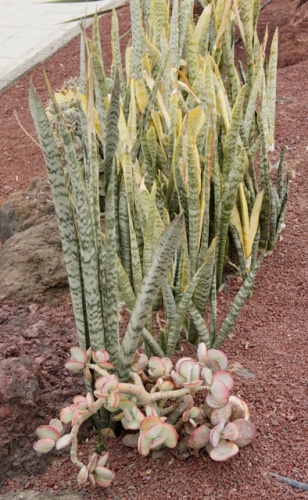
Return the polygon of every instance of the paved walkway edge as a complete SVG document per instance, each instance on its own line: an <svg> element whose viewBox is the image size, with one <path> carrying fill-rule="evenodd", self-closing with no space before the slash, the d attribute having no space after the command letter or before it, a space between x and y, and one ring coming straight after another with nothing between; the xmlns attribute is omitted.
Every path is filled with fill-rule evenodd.
<svg viewBox="0 0 308 500"><path fill-rule="evenodd" d="M40 51L34 56L30 58L0 79L0 93L6 90L11 86L15 84L18 79L23 76L38 65L44 61L52 55L58 50L62 48L70 41L81 33L81 29L79 25L73 28L67 32L62 36ZM90 21L87 25L91 25Z"/></svg>

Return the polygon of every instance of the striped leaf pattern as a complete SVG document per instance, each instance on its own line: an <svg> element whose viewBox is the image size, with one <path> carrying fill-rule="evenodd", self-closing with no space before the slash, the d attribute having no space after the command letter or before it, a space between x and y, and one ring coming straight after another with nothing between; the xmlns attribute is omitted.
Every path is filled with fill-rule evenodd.
<svg viewBox="0 0 308 500"><path fill-rule="evenodd" d="M169 14L169 4L162 0L130 0L132 27L132 46L127 46L122 67L118 18L115 9L112 14L112 65L109 78L99 40L98 19L94 19L92 42L83 38L82 74L78 97L84 155L81 162L77 161L73 140L55 96L51 95L64 151L57 150L57 142L33 88L31 92L32 110L48 166L58 213L73 299L80 345L108 349L121 379L127 378L135 351L141 339L154 355L174 354L184 321L188 339L198 343L201 339L209 346L221 343L229 331L251 289L262 259L258 257L259 245L269 251L274 248L286 209L288 182L285 178L282 159L279 164L277 189L269 176L269 152L274 143L277 52L277 33L272 41L268 71L264 72L266 38L262 46L255 34L260 0L204 2L204 9L195 26L193 22L193 0L174 0ZM225 262L229 259L232 239L234 244L244 283L217 336L217 309L216 292L220 286ZM168 325L157 340L152 337L149 320L156 295L163 298ZM234 66L234 44L235 24L244 40L247 72ZM131 317L121 346L117 314L117 300L124 301ZM185 226L181 248L176 248ZM204 319L208 312L211 318L209 326ZM104 205L104 218L100 213L100 204Z"/></svg>

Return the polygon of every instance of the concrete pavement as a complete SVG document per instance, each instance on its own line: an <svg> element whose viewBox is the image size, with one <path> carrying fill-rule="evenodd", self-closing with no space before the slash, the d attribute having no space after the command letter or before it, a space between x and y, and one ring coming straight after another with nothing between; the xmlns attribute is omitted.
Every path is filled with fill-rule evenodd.
<svg viewBox="0 0 308 500"><path fill-rule="evenodd" d="M0 92L11 85L23 74L48 57L79 33L79 22L60 24L66 21L85 14L85 3L70 3L66 4L52 3L44 3L37 0L0 0ZM87 8L87 13L94 13L96 8L100 9L125 2L116 0L102 0L88 3Z"/></svg>

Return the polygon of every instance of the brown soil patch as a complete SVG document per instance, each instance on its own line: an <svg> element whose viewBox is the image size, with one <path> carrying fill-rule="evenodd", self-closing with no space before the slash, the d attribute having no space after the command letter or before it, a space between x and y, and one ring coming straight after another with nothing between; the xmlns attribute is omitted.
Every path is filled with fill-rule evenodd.
<svg viewBox="0 0 308 500"><path fill-rule="evenodd" d="M268 473L272 472L307 483L307 363L308 256L307 227L308 89L307 31L307 1L274 1L261 14L261 32L268 21L271 34L277 24L280 28L280 68L278 74L277 119L276 144L278 149L285 144L287 169L296 173L292 181L285 229L273 255L265 261L258 277L253 298L245 306L230 339L223 347L232 363L238 363L255 375L254 380L235 375L235 395L240 395L248 402L251 412L251 419L258 427L258 436L252 445L242 449L239 455L225 463L213 463L208 456L181 461L168 450L145 459L122 445L120 440L109 440L110 466L118 473L115 482L106 492L98 491L92 498L157 500L174 499L224 499L235 498L243 500L307 498L307 493L281 483ZM0 359L24 354L32 363L43 355L42 371L38 379L43 394L38 402L42 423L55 416L63 402L71 399L72 380L67 379L68 373L60 368L71 341L72 317L70 301L66 300L59 308L20 306L11 302L0 304L1 351ZM29 83L31 78L43 99L47 97L42 71L47 70L53 88L59 87L66 78L79 74L79 42L77 38L44 63L19 80L15 85L0 96L1 131L0 176L0 201L4 201L11 192L25 188L33 177L46 173L40 149L20 130L13 113L16 109L23 125L30 134L34 134L28 106ZM11 498L20 498L15 491L31 489L48 493L72 493L78 491L76 483L76 470L70 463L67 453L54 453L40 459L48 467L43 473L38 469L18 469L18 463L4 473L2 491L10 491ZM41 319L50 325L47 332L25 342L21 341L23 332ZM109 49L110 18L106 16L102 22L102 34L106 55ZM234 295L234 285L230 277L229 291L219 299L223 312ZM81 446L81 452L88 456L95 448L95 436ZM119 12L123 34L129 24L129 14L127 8ZM47 351L41 348L48 337ZM83 498L91 499L90 491ZM21 420L16 416L16 425Z"/></svg>

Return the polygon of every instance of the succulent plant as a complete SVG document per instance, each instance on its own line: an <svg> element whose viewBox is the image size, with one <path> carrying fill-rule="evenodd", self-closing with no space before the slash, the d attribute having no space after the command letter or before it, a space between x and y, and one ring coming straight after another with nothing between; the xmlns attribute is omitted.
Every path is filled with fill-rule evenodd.
<svg viewBox="0 0 308 500"><path fill-rule="evenodd" d="M189 357L184 357L177 361L175 366L175 370L171 370L171 376L175 384L179 387L195 388L202 385L203 382L201 378L201 370L200 366L196 361Z"/></svg>
<svg viewBox="0 0 308 500"><path fill-rule="evenodd" d="M97 485L103 487L108 487L111 483L115 476L114 472L106 467L105 466L108 460L108 453L99 456L95 452L91 457L87 465L82 466L79 473L77 481L79 486L84 487L88 481L93 489Z"/></svg>
<svg viewBox="0 0 308 500"><path fill-rule="evenodd" d="M114 413L114 421L121 421L124 428L131 431L138 431L133 435L127 435L123 442L129 446L136 445L141 455L146 456L154 449L160 447L175 448L180 440L181 447L196 454L202 449L206 450L212 459L218 461L226 460L237 454L240 447L247 445L256 437L256 428L249 420L249 412L246 403L238 397L230 395L233 385L233 378L227 369L227 358L221 351L208 349L202 344L198 347L197 358L185 357L179 359L172 371L173 364L168 357L159 358L154 356L149 359L140 352L135 353L134 369L130 375L130 382L121 382L115 373L110 374L108 370L114 370L114 366L109 360L109 353L104 350L95 351L78 348L71 348L71 358L65 365L74 371L86 372L91 370L99 375L95 382L94 398L90 392L85 396L79 395L74 397L72 404L62 409L59 420L55 419L37 429L37 434L40 439L34 444L34 449L40 453L45 453L51 450L55 445L58 450L70 444L72 460L80 469L78 480L79 485L85 485L88 481L92 487L99 485L104 487L108 486L114 477L114 473L105 467L107 455L100 457L94 454L87 465L81 463L76 456L78 431L82 422L103 407ZM204 393L204 402L198 407L194 402L195 393ZM71 433L62 436L63 428L62 423L72 425Z"/></svg>
<svg viewBox="0 0 308 500"><path fill-rule="evenodd" d="M163 420L157 416L148 416L143 419L140 425L140 435L138 441L138 450L141 455L146 456L148 455L150 451L162 445L171 448L175 448L178 442L178 435L174 427Z"/></svg>
<svg viewBox="0 0 308 500"><path fill-rule="evenodd" d="M40 438L33 446L34 450L40 453L47 453L52 450L55 445L58 450L63 448L68 445L72 442L72 436L69 434L62 436L63 428L61 421L57 419L53 419L49 421L49 425L42 425L37 428L36 431L37 436Z"/></svg>
<svg viewBox="0 0 308 500"><path fill-rule="evenodd" d="M170 359L166 357L160 358L156 356L152 356L149 360L148 365L148 372L151 377L156 380L162 377L165 377L170 375L173 365Z"/></svg>

